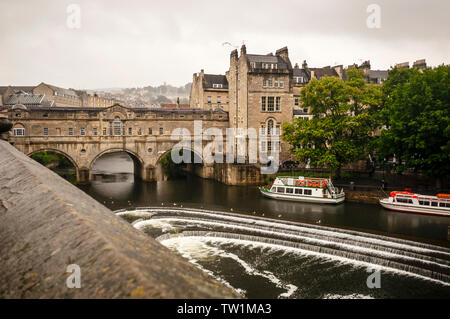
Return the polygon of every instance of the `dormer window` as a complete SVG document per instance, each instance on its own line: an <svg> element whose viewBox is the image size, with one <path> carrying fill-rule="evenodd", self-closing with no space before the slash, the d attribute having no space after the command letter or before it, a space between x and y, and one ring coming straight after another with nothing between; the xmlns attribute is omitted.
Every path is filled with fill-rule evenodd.
<svg viewBox="0 0 450 319"><path fill-rule="evenodd" d="M223 84L213 84L213 88L223 88Z"/></svg>

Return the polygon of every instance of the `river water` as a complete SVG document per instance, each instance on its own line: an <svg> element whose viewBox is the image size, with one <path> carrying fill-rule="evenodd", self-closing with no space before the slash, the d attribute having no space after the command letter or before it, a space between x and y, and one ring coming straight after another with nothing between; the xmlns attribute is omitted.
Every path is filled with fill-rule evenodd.
<svg viewBox="0 0 450 319"><path fill-rule="evenodd" d="M391 212L371 204L346 203L336 206L277 201L263 198L256 187L234 187L189 175L184 179L159 182L144 182L134 179L132 160L124 153L108 154L97 160L93 169L94 181L89 185L79 185L81 189L112 210L122 210L116 213L131 223L136 228L159 240L162 244L185 257L192 263L248 298L450 298L450 247L447 235L450 218ZM144 210L137 207L153 207Z"/></svg>

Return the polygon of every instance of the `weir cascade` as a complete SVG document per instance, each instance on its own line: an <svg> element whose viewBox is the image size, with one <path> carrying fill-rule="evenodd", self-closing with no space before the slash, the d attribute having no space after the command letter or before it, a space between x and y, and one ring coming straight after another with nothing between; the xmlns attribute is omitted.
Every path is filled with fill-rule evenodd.
<svg viewBox="0 0 450 319"><path fill-rule="evenodd" d="M450 294L450 249L444 247L413 241L357 231L303 223L271 219L243 214L189 208L169 207L146 207L133 210L120 210L115 213L126 219L137 229L143 231L164 245L179 252L199 267L230 286L236 286L229 282L235 279L227 275L225 270L217 268L216 264L236 262L247 276L262 277L270 282L277 290L278 297L291 297L305 289L287 280L280 279L277 268L263 269L264 259L285 258L291 262L286 265L279 259L280 269L285 272L291 267L290 272L297 271L297 278L301 272L306 271L308 263L315 263L320 260L320 268L324 269L324 276L329 276L325 267L341 271L342 265L359 268L360 274L362 268L380 269L384 274L433 283ZM298 267L307 258L306 266ZM346 267L344 272L354 272ZM358 278L362 275L352 275L352 278ZM213 258L221 259L213 262Z"/></svg>

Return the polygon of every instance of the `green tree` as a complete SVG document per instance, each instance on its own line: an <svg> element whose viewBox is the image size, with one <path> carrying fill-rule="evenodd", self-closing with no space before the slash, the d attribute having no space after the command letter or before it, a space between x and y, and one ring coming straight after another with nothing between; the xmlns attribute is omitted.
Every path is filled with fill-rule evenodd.
<svg viewBox="0 0 450 319"><path fill-rule="evenodd" d="M171 152L169 152L164 155L163 156L160 161L162 170L169 180L178 178L185 175L185 173L183 170L183 164L177 164L172 161ZM183 154L183 150L178 151L181 157Z"/></svg>
<svg viewBox="0 0 450 319"><path fill-rule="evenodd" d="M296 119L291 123L284 123L282 138L292 145L291 151L302 163L308 163L313 167L328 167L335 176L339 179L341 167L356 160L363 158L366 153L373 131L377 124L374 114L381 103L380 88L367 85L362 72L356 69L349 69L346 74L349 81L345 82L335 77L325 77L319 80L314 79L302 90L301 95L303 106L309 108L313 119Z"/></svg>
<svg viewBox="0 0 450 319"><path fill-rule="evenodd" d="M410 168L436 178L438 189L442 184L442 179L450 174L450 66L441 66L434 69L429 69L422 72L416 69L391 69L388 78L383 86L383 101L384 107L381 115L385 128L381 131L376 146L377 154L382 160L394 156L399 164L396 168L399 173Z"/></svg>

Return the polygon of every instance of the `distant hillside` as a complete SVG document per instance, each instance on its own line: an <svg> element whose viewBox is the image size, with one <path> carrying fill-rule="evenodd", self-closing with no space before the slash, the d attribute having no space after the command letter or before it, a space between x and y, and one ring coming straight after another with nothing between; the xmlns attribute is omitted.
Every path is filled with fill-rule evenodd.
<svg viewBox="0 0 450 319"><path fill-rule="evenodd" d="M188 83L184 86L176 87L165 83L156 87L151 86L132 88L120 88L102 89L102 91L110 93L119 100L125 102L126 105L137 107L148 106L160 103L176 103L178 98L182 104L189 104L189 96L192 83Z"/></svg>

